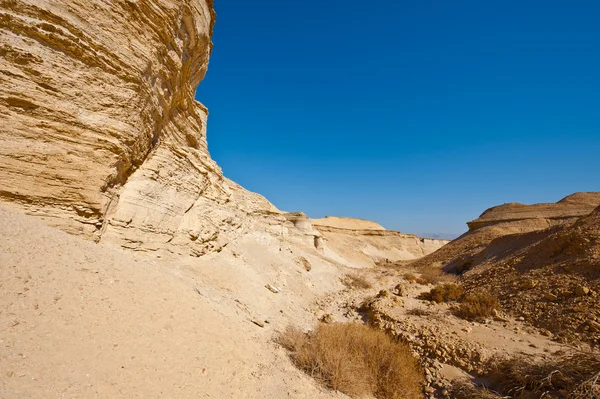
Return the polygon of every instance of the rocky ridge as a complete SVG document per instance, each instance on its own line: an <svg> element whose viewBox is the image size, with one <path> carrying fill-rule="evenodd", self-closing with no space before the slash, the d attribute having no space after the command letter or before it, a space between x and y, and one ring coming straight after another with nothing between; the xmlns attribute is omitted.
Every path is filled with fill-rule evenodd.
<svg viewBox="0 0 600 399"><path fill-rule="evenodd" d="M325 253L329 256L340 260L342 264L373 266L378 262L389 261L412 260L431 253L450 242L445 240L423 238L410 234L406 234L396 231L388 230L376 223L359 219L332 217L327 217L323 219L313 219L312 223L315 229L322 234L327 249Z"/></svg>
<svg viewBox="0 0 600 399"><path fill-rule="evenodd" d="M498 298L503 308L511 314L540 329L547 335L564 342L588 342L594 345L600 345L600 309L597 298L600 292L599 267L600 242L598 236L600 229L600 193L575 193L554 204L523 205L507 204L489 209L477 220L469 223L470 231L439 250L412 263L415 268L442 267L445 271L461 275L460 281L469 293L485 292Z"/></svg>
<svg viewBox="0 0 600 399"><path fill-rule="evenodd" d="M507 204L491 208L486 211L477 219L468 223L470 228L468 232L457 238L441 249L416 261L415 266L443 265L445 269L460 272L469 268L483 256L483 251L491 245L501 244L502 241L493 242L500 237L544 231L553 226L568 225L574 222L580 217L593 211L600 203L600 193L593 192L589 193L576 193L565 198L554 204L539 204L533 205Z"/></svg>

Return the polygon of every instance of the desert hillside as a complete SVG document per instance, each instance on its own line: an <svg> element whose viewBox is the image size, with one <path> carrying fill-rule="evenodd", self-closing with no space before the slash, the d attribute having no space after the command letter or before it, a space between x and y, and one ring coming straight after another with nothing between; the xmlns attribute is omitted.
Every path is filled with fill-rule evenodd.
<svg viewBox="0 0 600 399"><path fill-rule="evenodd" d="M541 204L527 205L512 203L491 208L485 211L478 219L468 222L469 231L434 253L421 259L415 265L424 265L443 264L446 270L459 270L469 267L495 239L505 236L543 231L553 226L568 225L576 221L579 217L587 215L593 211L600 203L600 193L592 192L590 193L578 193L568 196L554 204Z"/></svg>
<svg viewBox="0 0 600 399"><path fill-rule="evenodd" d="M0 302L2 306L0 313L0 398L83 397L125 397L129 398L172 397L275 397L279 395L308 398L338 397L322 389L290 364L283 350L275 348L270 339L274 331L283 329L292 315L296 322L310 324L313 319L307 310L313 290L326 290L334 288L318 281L336 281L328 274L337 272L332 268L315 262L314 279L297 277L310 274L286 252L278 264L242 245L236 249L240 255L191 263L184 261L170 263L114 247L97 245L46 226L39 221L0 206ZM275 294L264 287L268 282L279 287L282 293ZM252 269L255 262L263 266L260 271Z"/></svg>
<svg viewBox="0 0 600 399"><path fill-rule="evenodd" d="M273 341L290 324L309 329L323 313L314 301L326 294L347 289L346 277L356 269L373 267L381 259L415 259L446 243L383 230L380 236L368 237L369 229L350 232L354 243L366 239L365 245L345 246L346 237L319 231L305 214L281 212L262 197L225 178L210 156L206 142L207 108L193 99L196 87L205 76L212 47L211 37L215 16L210 0L87 1L83 3L26 0L0 2L0 80L0 286L0 398L59 397L282 397L342 397L293 367L286 351Z"/></svg>
<svg viewBox="0 0 600 399"><path fill-rule="evenodd" d="M597 305L600 292L598 245L600 193L575 193L554 204L539 204L533 205L507 204L492 208L484 212L479 219L468 223L471 230L439 250L414 262L413 266L418 268L441 267L448 272L459 274L464 285L470 292L485 291L497 296L506 310L534 325L556 335L557 339L574 342L585 341L600 345L600 309Z"/></svg>
<svg viewBox="0 0 600 399"><path fill-rule="evenodd" d="M0 398L348 398L406 399L473 398L600 398L600 192L576 193L556 203L529 205L510 203L491 208L469 223L469 231L451 242L388 230L376 222L339 215L312 220L303 212L282 212L263 197L226 178L207 150L208 109L195 99L196 89L207 72L216 17L212 0L18 0L0 0L0 323Z"/></svg>

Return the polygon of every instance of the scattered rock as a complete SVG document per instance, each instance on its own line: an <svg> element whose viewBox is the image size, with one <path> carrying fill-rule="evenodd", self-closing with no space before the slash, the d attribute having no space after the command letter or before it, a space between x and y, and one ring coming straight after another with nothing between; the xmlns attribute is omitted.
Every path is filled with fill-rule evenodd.
<svg viewBox="0 0 600 399"><path fill-rule="evenodd" d="M258 326L262 328L264 328L265 324L262 322L258 320L254 319L252 319L251 322Z"/></svg>
<svg viewBox="0 0 600 399"><path fill-rule="evenodd" d="M280 289L276 287L271 285L272 284L268 284L264 286L270 291L277 294L278 293L280 292Z"/></svg>
<svg viewBox="0 0 600 399"><path fill-rule="evenodd" d="M521 286L522 289L526 290L535 288L539 283L539 281L537 280L526 280Z"/></svg>
<svg viewBox="0 0 600 399"><path fill-rule="evenodd" d="M552 293L548 292L549 293L544 294L544 299L548 300L549 301L556 301L558 298L558 296Z"/></svg>
<svg viewBox="0 0 600 399"><path fill-rule="evenodd" d="M397 284L393 292L394 294L401 297L406 295L407 291L405 286L402 284Z"/></svg>
<svg viewBox="0 0 600 399"><path fill-rule="evenodd" d="M305 270L308 272L312 270L312 267L310 263L305 257L301 257L300 260Z"/></svg>
<svg viewBox="0 0 600 399"><path fill-rule="evenodd" d="M593 332L600 332L600 323L596 322L596 321L591 320L589 321L588 322L589 330Z"/></svg>

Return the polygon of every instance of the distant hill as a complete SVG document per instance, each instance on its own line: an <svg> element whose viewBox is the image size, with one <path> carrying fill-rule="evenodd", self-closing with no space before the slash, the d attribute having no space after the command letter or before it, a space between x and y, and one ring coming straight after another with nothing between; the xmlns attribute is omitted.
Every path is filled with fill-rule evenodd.
<svg viewBox="0 0 600 399"><path fill-rule="evenodd" d="M565 340L574 341L583 340L600 346L600 193L576 193L554 204L539 204L533 205L507 204L489 209L478 219L469 223L469 232L435 252L414 262L416 267L441 266L447 271L461 274L463 283L468 292L484 290L498 297L504 309L538 327L543 328Z"/></svg>

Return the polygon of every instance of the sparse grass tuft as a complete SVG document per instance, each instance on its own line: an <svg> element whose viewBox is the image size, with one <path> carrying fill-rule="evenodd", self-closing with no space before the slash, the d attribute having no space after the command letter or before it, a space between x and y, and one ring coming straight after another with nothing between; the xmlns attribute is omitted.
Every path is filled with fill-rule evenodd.
<svg viewBox="0 0 600 399"><path fill-rule="evenodd" d="M344 276L341 280L344 285L348 288L353 289L367 289L372 288L372 284L364 278L360 276L352 274L352 275L349 274Z"/></svg>
<svg viewBox="0 0 600 399"><path fill-rule="evenodd" d="M408 346L394 340L383 332L361 324L351 323L341 323L339 324L320 324L313 333L304 334L295 328L288 328L279 338L280 344L290 351L292 359L297 366L316 379L333 389L338 390L352 397L359 397L371 395L381 399L414 399L421 398L421 385L423 378L419 363L412 355Z"/></svg>
<svg viewBox="0 0 600 399"><path fill-rule="evenodd" d="M424 300L435 301L436 303L440 303L456 301L460 300L464 296L464 291L462 287L456 284L450 283L445 283L430 290L429 292L421 294L419 298Z"/></svg>
<svg viewBox="0 0 600 399"><path fill-rule="evenodd" d="M455 275L446 273L439 267L435 266L431 266L419 270L420 277L414 277L413 281L418 283L422 285L442 283L453 283L457 281L457 277Z"/></svg>
<svg viewBox="0 0 600 399"><path fill-rule="evenodd" d="M449 392L449 397L456 399L498 399L502 397L487 389L482 387L478 387L472 384L465 382L455 382Z"/></svg>
<svg viewBox="0 0 600 399"><path fill-rule="evenodd" d="M455 314L459 317L468 320L477 320L484 319L493 315L494 311L499 309L499 304L497 298L487 293L478 293L466 296L462 298L459 307L455 310Z"/></svg>
<svg viewBox="0 0 600 399"><path fill-rule="evenodd" d="M420 316L420 317L429 316L433 313L432 312L428 310L420 308L412 308L406 311L406 313L409 315Z"/></svg>
<svg viewBox="0 0 600 399"><path fill-rule="evenodd" d="M585 352L573 352L566 354L559 355L544 363L536 363L524 357L505 359L491 359L489 367L491 371L486 377L492 387L502 395L508 395L513 398L532 398L561 397L573 399L600 399L600 357L597 353Z"/></svg>
<svg viewBox="0 0 600 399"><path fill-rule="evenodd" d="M415 274L411 273L405 273L403 276L403 278L409 282L413 283L418 281L418 277Z"/></svg>

